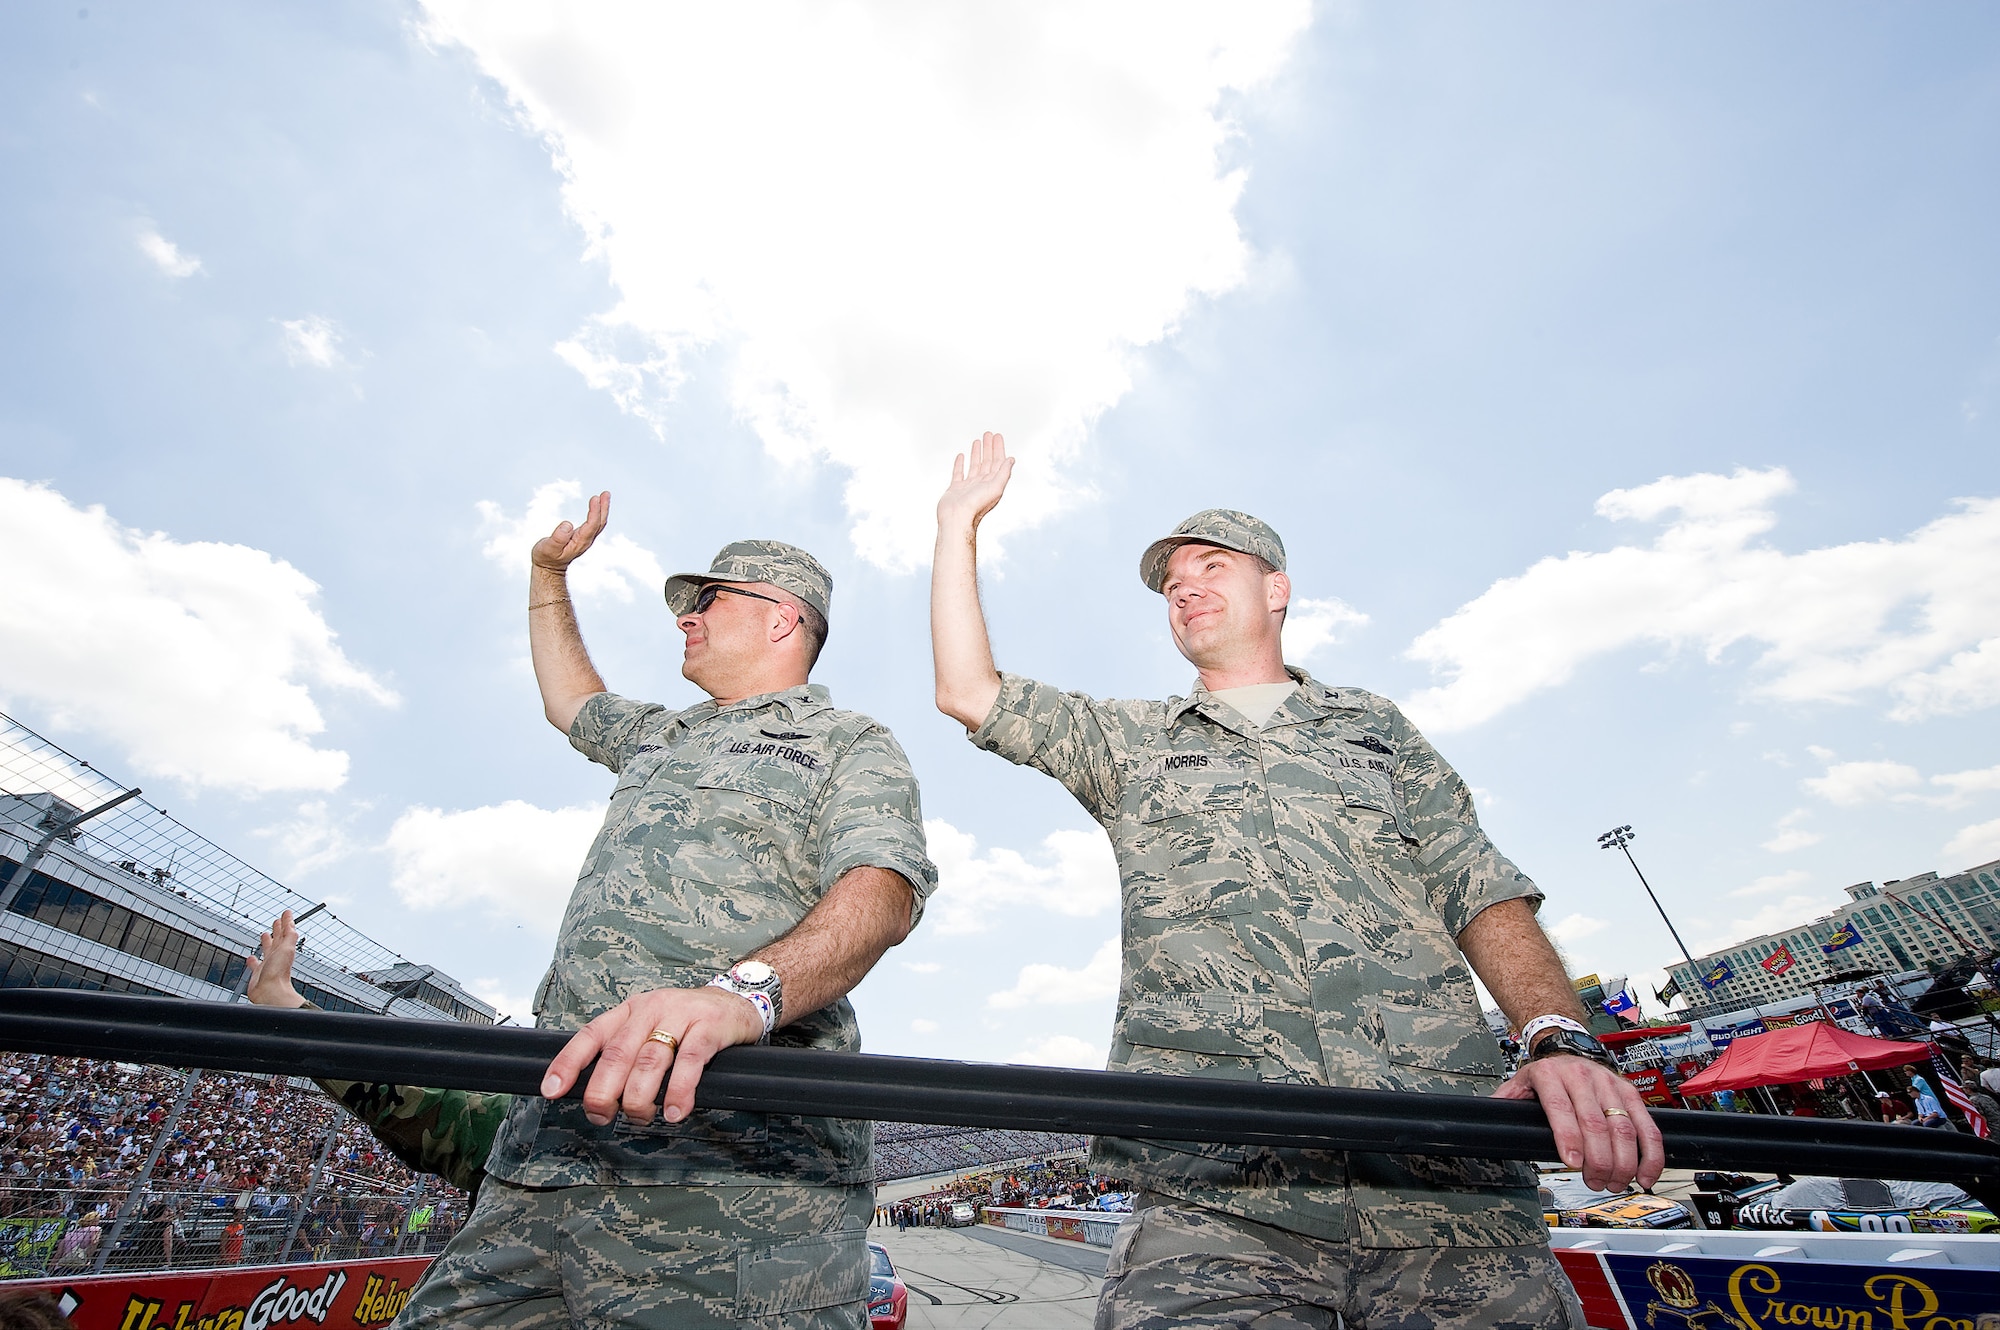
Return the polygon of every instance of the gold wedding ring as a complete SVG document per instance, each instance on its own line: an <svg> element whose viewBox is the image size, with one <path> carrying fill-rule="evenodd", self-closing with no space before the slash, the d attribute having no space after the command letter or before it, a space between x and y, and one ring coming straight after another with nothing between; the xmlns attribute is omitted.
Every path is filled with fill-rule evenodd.
<svg viewBox="0 0 2000 1330"><path fill-rule="evenodd" d="M678 1037L662 1029L654 1029L646 1038L645 1042L657 1042L665 1045L670 1053L676 1050L680 1041Z"/></svg>
<svg viewBox="0 0 2000 1330"><path fill-rule="evenodd" d="M1605 1117L1630 1117L1629 1113L1625 1110L1621 1108L1604 1108L1602 1111Z"/></svg>

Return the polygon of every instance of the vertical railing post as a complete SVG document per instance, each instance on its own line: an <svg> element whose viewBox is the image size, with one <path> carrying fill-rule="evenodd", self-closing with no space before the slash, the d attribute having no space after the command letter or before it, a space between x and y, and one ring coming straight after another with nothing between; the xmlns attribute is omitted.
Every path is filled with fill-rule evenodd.
<svg viewBox="0 0 2000 1330"><path fill-rule="evenodd" d="M289 1226L278 1260L280 1264L287 1262L309 1208L316 1199L319 1187L329 1156L342 1124L340 1109L336 1107L311 1174L308 1185Z"/></svg>
<svg viewBox="0 0 2000 1330"><path fill-rule="evenodd" d="M150 1149L138 1176L129 1189L110 1230L100 1247L92 1269L93 1274L102 1274L111 1255L117 1249L133 1212L149 1192L154 1170L166 1144L177 1130L181 1119L201 1075L200 1069L188 1069L181 1091L172 1109L161 1121Z"/></svg>

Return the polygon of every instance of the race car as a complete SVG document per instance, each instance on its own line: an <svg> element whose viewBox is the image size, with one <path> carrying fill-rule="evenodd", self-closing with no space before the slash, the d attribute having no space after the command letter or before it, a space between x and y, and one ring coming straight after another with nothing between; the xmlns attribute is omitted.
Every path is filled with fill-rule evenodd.
<svg viewBox="0 0 2000 1330"><path fill-rule="evenodd" d="M1581 1228L1592 1227L1658 1229L1692 1227L1690 1211L1678 1203L1642 1191L1608 1192L1589 1188L1578 1173L1552 1173L1541 1176L1540 1188L1545 1220L1550 1227Z"/></svg>
<svg viewBox="0 0 2000 1330"><path fill-rule="evenodd" d="M1748 1229L1841 1232L2000 1233L2000 1218L1974 1201L1961 1189L1949 1183L1822 1177L1800 1177L1736 1211L1735 1227Z"/></svg>
<svg viewBox="0 0 2000 1330"><path fill-rule="evenodd" d="M871 1262L868 1310L870 1330L902 1330L907 1316L907 1288L895 1269L885 1248L871 1242L868 1246Z"/></svg>

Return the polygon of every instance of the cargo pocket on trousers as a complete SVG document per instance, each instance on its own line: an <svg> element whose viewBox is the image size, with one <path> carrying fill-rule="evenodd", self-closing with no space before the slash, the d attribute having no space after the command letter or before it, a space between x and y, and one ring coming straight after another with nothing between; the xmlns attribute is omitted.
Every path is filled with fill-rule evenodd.
<svg viewBox="0 0 2000 1330"><path fill-rule="evenodd" d="M864 1229L837 1233L799 1237L782 1242L744 1247L739 1250L735 1315L740 1319L780 1315L865 1301L869 1286L869 1260Z"/></svg>

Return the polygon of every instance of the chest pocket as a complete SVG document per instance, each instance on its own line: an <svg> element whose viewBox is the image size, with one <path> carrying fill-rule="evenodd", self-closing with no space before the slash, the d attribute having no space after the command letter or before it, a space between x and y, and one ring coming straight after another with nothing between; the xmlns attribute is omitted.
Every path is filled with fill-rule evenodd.
<svg viewBox="0 0 2000 1330"><path fill-rule="evenodd" d="M1344 807L1363 816L1378 815L1404 840L1413 842L1417 839L1414 824L1406 807L1401 786L1392 773L1395 757L1390 749L1373 735L1334 733L1324 748Z"/></svg>
<svg viewBox="0 0 2000 1330"><path fill-rule="evenodd" d="M1246 775L1241 765L1175 765L1176 758L1207 755L1169 755L1155 765L1154 772L1134 782L1128 813L1133 825L1120 858L1128 899L1135 914L1160 919L1214 919L1250 912L1255 906L1256 869L1241 826L1246 814Z"/></svg>

